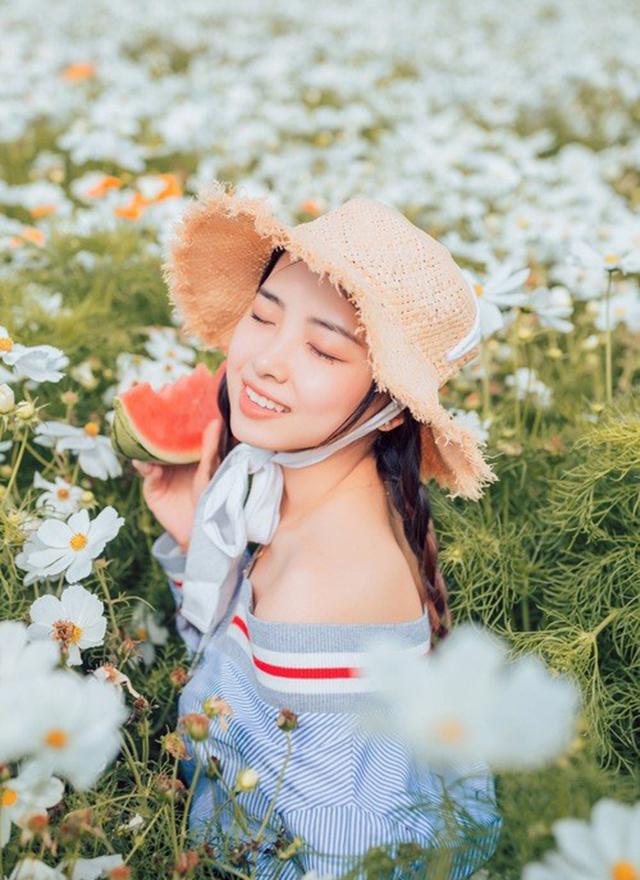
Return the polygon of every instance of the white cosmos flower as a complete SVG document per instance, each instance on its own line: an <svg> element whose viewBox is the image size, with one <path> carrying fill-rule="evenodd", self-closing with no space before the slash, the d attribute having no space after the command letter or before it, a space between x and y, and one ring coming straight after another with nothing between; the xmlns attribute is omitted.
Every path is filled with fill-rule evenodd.
<svg viewBox="0 0 640 880"><path fill-rule="evenodd" d="M576 714L579 703L579 691L571 679L549 673L541 660L533 655L521 656L507 666L507 643L485 629L466 623L455 628L434 654L420 655L399 651L390 637L378 638L370 643L364 671L373 683L379 705L359 710L364 728L375 731L389 730L408 743L419 760L437 769L483 762L495 770L530 769L542 766L564 751L574 737Z"/></svg>
<svg viewBox="0 0 640 880"><path fill-rule="evenodd" d="M0 463L4 462L6 458L5 452L6 452L11 448L13 444L13 440L9 440L5 441L0 441Z"/></svg>
<svg viewBox="0 0 640 880"><path fill-rule="evenodd" d="M70 876L72 880L97 880L102 877L106 877L110 871L123 864L123 857L119 854L114 854L87 859L81 858L76 860ZM58 867L59 871L67 868L70 860L63 860Z"/></svg>
<svg viewBox="0 0 640 880"><path fill-rule="evenodd" d="M65 376L62 371L69 363L69 358L58 348L48 344L44 344L33 346L26 346L12 340L5 326L0 326L0 357L7 366L12 367L16 378L26 378L38 383L45 381L57 382Z"/></svg>
<svg viewBox="0 0 640 880"><path fill-rule="evenodd" d="M26 759L25 768L44 774L56 774L68 780L79 790L86 790L92 786L120 750L120 727L129 716L121 690L92 676L84 677L70 670L55 670L47 675L23 681L19 689L14 688L12 710L13 724L0 726L0 760L7 761Z"/></svg>
<svg viewBox="0 0 640 880"><path fill-rule="evenodd" d="M68 583L73 583L86 577L91 573L93 560L101 554L107 542L113 539L118 533L125 521L112 506L106 506L92 522L86 509L81 510L71 515L66 523L56 519L48 519L37 530L37 538L46 545L46 549L32 551L28 558L28 565L39 568L41 575L50 576L65 571L65 577Z"/></svg>
<svg viewBox="0 0 640 880"><path fill-rule="evenodd" d="M129 629L133 638L140 641L138 648L144 664L148 667L154 662L156 655L155 646L162 646L166 644L169 634L168 629L157 622L155 612L142 602L138 602L135 607L132 616Z"/></svg>
<svg viewBox="0 0 640 880"><path fill-rule="evenodd" d="M621 290L610 297L609 308L609 321L611 328L615 328L619 323L623 323L634 333L640 332L640 292L636 289L630 288L625 290ZM607 326L607 305L605 299L601 298L597 301L589 303L590 311L595 314L594 325L599 331L604 332Z"/></svg>
<svg viewBox="0 0 640 880"><path fill-rule="evenodd" d="M146 330L149 338L145 343L145 348L148 354L157 361L179 361L191 363L195 360L196 353L193 349L182 344L178 339L177 329L173 327L152 327Z"/></svg>
<svg viewBox="0 0 640 880"><path fill-rule="evenodd" d="M40 860L30 856L27 856L16 864L9 876L8 880L66 880L65 874L58 869L48 866Z"/></svg>
<svg viewBox="0 0 640 880"><path fill-rule="evenodd" d="M506 262L494 268L489 275L482 279L467 269L460 270L479 299L481 333L483 338L487 338L503 327L505 323L501 310L513 306L524 305L528 300L528 294L523 291L518 292L530 274L530 270L526 267L516 270L510 262Z"/></svg>
<svg viewBox="0 0 640 880"><path fill-rule="evenodd" d="M81 664L81 650L102 645L106 629L106 619L103 614L104 607L103 602L77 582L63 590L60 599L50 594L42 595L34 601L29 609L32 622L27 631L30 640L51 639L59 643L68 653L68 664L73 665Z"/></svg>
<svg viewBox="0 0 640 880"><path fill-rule="evenodd" d="M522 400L529 394L537 395L541 406L546 408L551 404L552 391L545 383L538 379L535 370L527 367L520 367L512 374L505 377L505 384L512 387L515 386L518 399Z"/></svg>
<svg viewBox="0 0 640 880"><path fill-rule="evenodd" d="M562 333L567 333L574 329L574 325L567 319L572 313L573 306L570 292L564 286L556 285L549 288L542 286L535 289L530 295L527 305L538 317L542 325L550 327Z"/></svg>
<svg viewBox="0 0 640 880"><path fill-rule="evenodd" d="M35 502L36 508L44 507L49 514L55 516L67 517L78 509L80 499L85 491L82 487L75 486L60 476L55 476L54 482L47 481L37 469L34 474L33 486L47 490L38 496Z"/></svg>
<svg viewBox="0 0 640 880"><path fill-rule="evenodd" d="M120 476L123 472L109 437L98 434L98 426L90 421L82 428L62 422L44 421L35 426L34 442L47 447L53 447L58 453L67 449L80 454L78 459L81 469L88 475L102 480L112 477Z"/></svg>
<svg viewBox="0 0 640 880"><path fill-rule="evenodd" d="M609 271L617 269L625 274L640 271L640 248L634 247L629 240L622 235L614 238L605 246L600 244L596 247L582 239L572 242L570 249L570 260L585 267Z"/></svg>
<svg viewBox="0 0 640 880"><path fill-rule="evenodd" d="M468 411L456 408L450 407L449 411L454 417L455 421L468 430L474 433L481 443L485 443L489 434L489 428L493 419L489 418L482 420L477 411L473 410Z"/></svg>
<svg viewBox="0 0 640 880"><path fill-rule="evenodd" d="M523 868L522 880L612 880L633 880L640 875L640 800L633 805L626 805L609 798L602 798L593 806L589 822L568 817L555 821L552 826L558 849L545 854L542 862L531 862Z"/></svg>
<svg viewBox="0 0 640 880"><path fill-rule="evenodd" d="M27 678L50 671L58 664L60 657L59 646L53 643L31 643L28 638L28 627L21 622L8 620L0 622L0 685L14 679Z"/></svg>
<svg viewBox="0 0 640 880"><path fill-rule="evenodd" d="M9 840L12 823L24 828L28 819L35 813L42 813L59 802L64 795L64 783L56 777L44 777L37 773L32 768L23 770L16 776L0 783L0 803L2 807L0 811L0 848L4 848Z"/></svg>
<svg viewBox="0 0 640 880"><path fill-rule="evenodd" d="M21 550L17 553L14 560L17 566L27 572L23 579L23 586L29 586L34 582L40 580L46 580L47 576L42 570L40 566L34 565L31 561L32 554L36 551L41 551L47 549L47 545L38 538L36 533L31 533L23 545Z"/></svg>

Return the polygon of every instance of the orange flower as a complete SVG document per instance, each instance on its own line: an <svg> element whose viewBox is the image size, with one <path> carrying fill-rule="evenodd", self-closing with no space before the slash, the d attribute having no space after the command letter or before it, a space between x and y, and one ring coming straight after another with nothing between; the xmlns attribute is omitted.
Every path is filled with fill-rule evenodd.
<svg viewBox="0 0 640 880"><path fill-rule="evenodd" d="M114 210L115 215L129 220L138 220L149 202L139 192L135 192L131 200L126 204Z"/></svg>
<svg viewBox="0 0 640 880"><path fill-rule="evenodd" d="M68 81L77 81L90 78L94 76L96 71L95 65L90 62L76 62L68 65L62 72L62 77Z"/></svg>
<svg viewBox="0 0 640 880"><path fill-rule="evenodd" d="M53 213L57 212L57 205L50 203L46 203L44 204L38 205L30 209L31 214L34 218L38 218Z"/></svg>
<svg viewBox="0 0 640 880"><path fill-rule="evenodd" d="M318 216L321 212L321 208L317 201L311 199L307 199L302 203L300 207L303 212L310 215L314 216Z"/></svg>
<svg viewBox="0 0 640 880"><path fill-rule="evenodd" d="M182 194L182 189L179 180L174 174L168 173L158 174L159 178L164 181L164 187L155 198L148 201L160 201L167 198L181 196Z"/></svg>
<svg viewBox="0 0 640 880"><path fill-rule="evenodd" d="M118 177L111 175L105 175L92 187L86 192L86 196L90 198L99 198L103 197L109 189L118 188L122 186L122 182Z"/></svg>
<svg viewBox="0 0 640 880"><path fill-rule="evenodd" d="M9 241L10 245L14 247L22 246L25 241L30 241L35 244L43 245L45 241L45 234L39 229L37 227L25 226L17 236L13 236Z"/></svg>

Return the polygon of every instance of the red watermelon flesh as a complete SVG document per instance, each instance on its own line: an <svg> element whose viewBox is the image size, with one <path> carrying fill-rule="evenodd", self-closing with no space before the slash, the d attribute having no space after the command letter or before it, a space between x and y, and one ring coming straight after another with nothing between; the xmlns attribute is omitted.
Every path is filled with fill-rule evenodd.
<svg viewBox="0 0 640 880"><path fill-rule="evenodd" d="M191 373L181 377L174 383L167 383L156 392L148 382L137 383L114 398L113 405L115 413L111 426L111 437L114 447L126 457L155 462L180 464L200 461L204 430L211 421L221 417L217 402L219 385L226 367L224 360L213 375L204 363L199 363Z"/></svg>

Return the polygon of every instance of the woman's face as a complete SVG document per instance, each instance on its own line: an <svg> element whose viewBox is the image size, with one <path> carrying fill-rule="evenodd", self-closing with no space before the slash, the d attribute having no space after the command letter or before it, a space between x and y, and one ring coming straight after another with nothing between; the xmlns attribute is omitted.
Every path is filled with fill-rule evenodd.
<svg viewBox="0 0 640 880"><path fill-rule="evenodd" d="M281 256L237 325L229 344L226 370L232 434L241 442L276 451L291 451L318 446L352 413L371 385L372 376L363 329L359 329L355 306L324 278L319 284L319 276L311 272L303 261L294 261L286 251ZM287 407L285 412L266 411L247 398L246 382L261 395ZM359 420L358 425L380 409L390 400L387 394L382 400L376 399Z"/></svg>

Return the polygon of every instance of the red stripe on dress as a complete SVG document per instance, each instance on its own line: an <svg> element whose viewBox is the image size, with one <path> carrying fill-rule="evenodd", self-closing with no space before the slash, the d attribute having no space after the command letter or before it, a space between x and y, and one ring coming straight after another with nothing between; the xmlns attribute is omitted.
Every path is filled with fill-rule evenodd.
<svg viewBox="0 0 640 880"><path fill-rule="evenodd" d="M293 667L271 664L257 658L252 650L253 661L256 667L263 671L275 676L294 679L334 679L359 677L361 673L361 667ZM248 629L244 620L236 614L230 622L239 627L251 644Z"/></svg>
<svg viewBox="0 0 640 880"><path fill-rule="evenodd" d="M183 584L183 581L179 580L172 579L174 584L177 588L181 588Z"/></svg>

